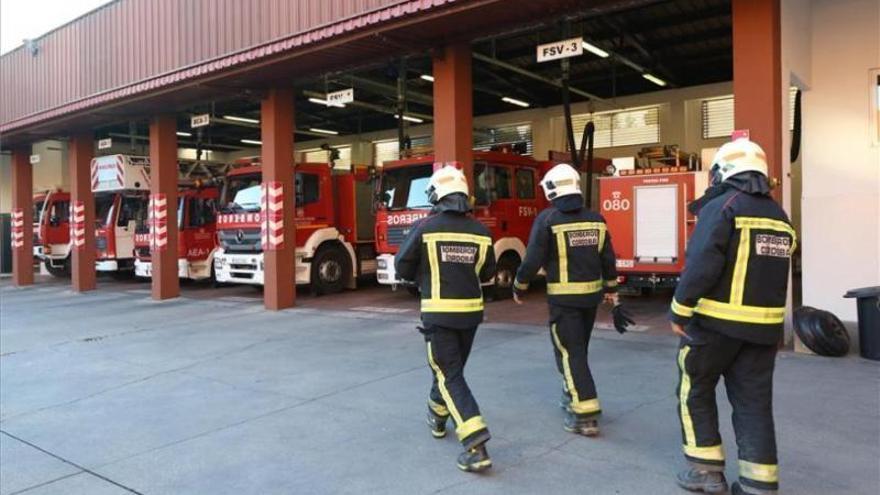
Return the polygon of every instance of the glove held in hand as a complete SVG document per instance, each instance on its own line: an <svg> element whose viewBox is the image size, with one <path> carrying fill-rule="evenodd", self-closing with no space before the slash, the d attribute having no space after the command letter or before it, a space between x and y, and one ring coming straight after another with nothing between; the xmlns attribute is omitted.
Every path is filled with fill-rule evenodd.
<svg viewBox="0 0 880 495"><path fill-rule="evenodd" d="M630 314L625 310L621 304L618 304L613 307L612 311L613 323L616 330L621 334L625 333L630 325L634 325L635 323Z"/></svg>

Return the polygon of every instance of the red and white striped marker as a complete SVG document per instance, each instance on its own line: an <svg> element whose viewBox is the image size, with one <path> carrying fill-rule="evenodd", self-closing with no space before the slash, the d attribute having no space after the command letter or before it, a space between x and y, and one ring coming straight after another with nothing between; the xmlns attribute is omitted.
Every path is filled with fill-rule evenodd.
<svg viewBox="0 0 880 495"><path fill-rule="evenodd" d="M84 201L76 200L70 205L70 214L72 221L70 224L71 233L71 237L74 247L78 250L83 250L85 247L85 231L86 227L85 214L85 206Z"/></svg>
<svg viewBox="0 0 880 495"><path fill-rule="evenodd" d="M164 251L167 249L168 240L167 221L168 210L166 194L162 193L150 194L148 206L148 221L150 232L150 244L151 250Z"/></svg>
<svg viewBox="0 0 880 495"><path fill-rule="evenodd" d="M278 181L271 181L262 184L261 189L261 204L263 215L261 233L261 242L263 250L278 250L283 249L284 245L283 193L283 184Z"/></svg>
<svg viewBox="0 0 880 495"><path fill-rule="evenodd" d="M14 249L22 249L24 246L24 227L23 208L17 207L12 209L11 216L12 221L11 236L12 234L11 244Z"/></svg>

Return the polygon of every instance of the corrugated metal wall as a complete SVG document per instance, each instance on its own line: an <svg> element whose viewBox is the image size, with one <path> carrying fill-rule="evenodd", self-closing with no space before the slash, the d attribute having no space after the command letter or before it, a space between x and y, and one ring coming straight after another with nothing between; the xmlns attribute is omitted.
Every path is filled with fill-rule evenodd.
<svg viewBox="0 0 880 495"><path fill-rule="evenodd" d="M400 0L118 0L37 40L38 52L35 57L26 49L20 48L0 58L0 122L5 122L164 73L265 42L400 2Z"/></svg>

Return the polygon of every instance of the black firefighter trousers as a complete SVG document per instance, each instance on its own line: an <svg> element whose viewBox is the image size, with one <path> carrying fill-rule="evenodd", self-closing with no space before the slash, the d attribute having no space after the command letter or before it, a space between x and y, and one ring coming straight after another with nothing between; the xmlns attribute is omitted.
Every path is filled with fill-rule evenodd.
<svg viewBox="0 0 880 495"><path fill-rule="evenodd" d="M572 413L580 420L585 420L600 414L601 410L594 381L588 363L588 351L590 339L597 311L596 307L578 308L549 304L551 334L557 367L563 378L563 386L566 397L570 398L569 407Z"/></svg>
<svg viewBox="0 0 880 495"><path fill-rule="evenodd" d="M679 410L685 458L698 469L723 471L724 451L718 425L718 415L715 390L720 377L723 375L728 397L733 409L732 420L738 448L740 481L744 486L764 490L778 490L778 471L774 424L772 409L772 383L777 347L773 345L758 345L703 329L695 322L688 327L689 339L682 339L678 356L680 379L678 388Z"/></svg>
<svg viewBox="0 0 880 495"><path fill-rule="evenodd" d="M471 449L489 440L490 436L488 429L480 413L478 405L464 377L464 369L470 353L477 328L457 329L427 324L423 331L427 345L427 355L433 378L428 404L434 413L442 417L452 417L455 424L457 437L465 449Z"/></svg>

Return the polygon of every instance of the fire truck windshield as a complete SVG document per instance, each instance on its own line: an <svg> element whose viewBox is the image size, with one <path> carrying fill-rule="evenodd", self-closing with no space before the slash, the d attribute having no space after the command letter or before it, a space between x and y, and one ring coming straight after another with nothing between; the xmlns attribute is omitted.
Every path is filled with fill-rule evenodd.
<svg viewBox="0 0 880 495"><path fill-rule="evenodd" d="M380 200L384 207L391 210L431 208L426 191L433 169L432 164L421 165L385 170L382 174Z"/></svg>
<svg viewBox="0 0 880 495"><path fill-rule="evenodd" d="M226 197L233 199L226 208L232 211L256 211L260 210L261 190L260 186L262 178L258 175L251 175L231 178L229 182Z"/></svg>
<svg viewBox="0 0 880 495"><path fill-rule="evenodd" d="M34 210L33 211L33 219L34 223L40 223L42 218L42 214L45 202L46 200L42 199L35 202L33 206Z"/></svg>
<svg viewBox="0 0 880 495"><path fill-rule="evenodd" d="M109 223L111 211L114 203L115 195L113 194L97 194L95 197L95 216L96 222L99 227L103 227Z"/></svg>

